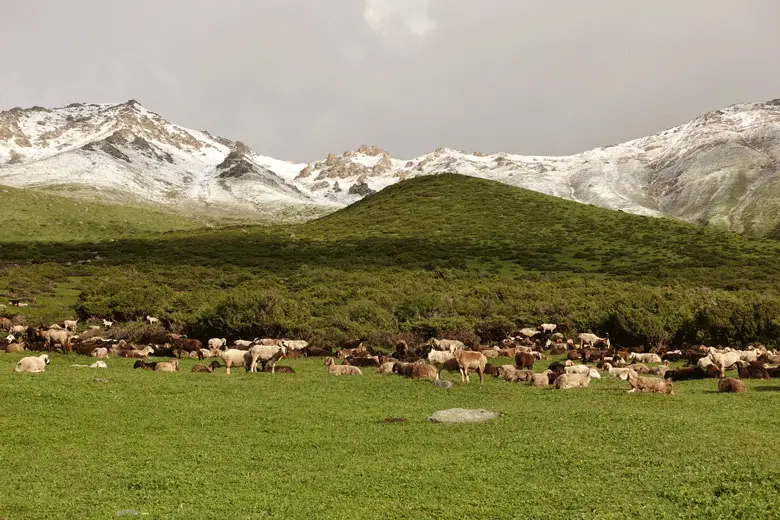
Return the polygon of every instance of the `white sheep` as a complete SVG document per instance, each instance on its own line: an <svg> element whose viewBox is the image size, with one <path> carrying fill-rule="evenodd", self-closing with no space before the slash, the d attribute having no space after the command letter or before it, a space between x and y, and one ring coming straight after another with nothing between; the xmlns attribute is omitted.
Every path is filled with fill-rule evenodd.
<svg viewBox="0 0 780 520"><path fill-rule="evenodd" d="M523 328L518 332L523 336L524 336L528 338L532 338L537 335L542 333L540 331L532 328Z"/></svg>
<svg viewBox="0 0 780 520"><path fill-rule="evenodd" d="M534 373L529 380L529 385L536 387L549 387L549 375L553 373L550 369L545 371L540 373Z"/></svg>
<svg viewBox="0 0 780 520"><path fill-rule="evenodd" d="M178 359L170 359L172 360L162 362L158 362L155 366L154 370L156 371L172 373L178 371Z"/></svg>
<svg viewBox="0 0 780 520"><path fill-rule="evenodd" d="M325 359L324 364L326 365L328 373L332 375L338 376L347 375L362 375L361 371L358 367L349 365L336 365L334 360L330 357Z"/></svg>
<svg viewBox="0 0 780 520"><path fill-rule="evenodd" d="M103 326L107 328L109 328L113 326L113 321L108 321L110 320L103 319Z"/></svg>
<svg viewBox="0 0 780 520"><path fill-rule="evenodd" d="M609 373L608 374L612 377L618 378L624 381L628 380L629 373L631 369L627 368L618 368L614 367L609 363L605 363L602 368Z"/></svg>
<svg viewBox="0 0 780 520"><path fill-rule="evenodd" d="M593 346L600 344L604 344L608 349L610 346L610 341L607 335L603 338L591 333L580 333L578 337L579 337L580 341L580 349L586 345Z"/></svg>
<svg viewBox="0 0 780 520"><path fill-rule="evenodd" d="M227 340L224 338L212 338L208 340L208 345L209 349L214 350L220 350L227 345Z"/></svg>
<svg viewBox="0 0 780 520"><path fill-rule="evenodd" d="M16 325L12 327L10 332L13 334L23 335L27 332L28 328L28 326L20 325Z"/></svg>
<svg viewBox="0 0 780 520"><path fill-rule="evenodd" d="M641 363L661 363L662 361L661 357L654 353L639 353L631 352L629 355L629 360L635 360Z"/></svg>
<svg viewBox="0 0 780 520"><path fill-rule="evenodd" d="M145 319L149 324L150 325L154 324L159 323L159 319L158 318L147 315Z"/></svg>
<svg viewBox="0 0 780 520"><path fill-rule="evenodd" d="M253 341L245 340L235 340L234 343L234 347L235 347L240 350L246 350L251 346L252 346L254 342Z"/></svg>
<svg viewBox="0 0 780 520"><path fill-rule="evenodd" d="M108 358L109 356L109 349L104 347L94 348L90 353L91 358L92 357L101 358Z"/></svg>
<svg viewBox="0 0 780 520"><path fill-rule="evenodd" d="M287 354L287 348L282 345L261 345L254 345L249 348L250 360L251 358L249 369L252 372L257 372L257 364L259 360L261 362L264 370L266 363L270 362L272 366L272 373L275 372L274 368L277 361Z"/></svg>
<svg viewBox="0 0 780 520"><path fill-rule="evenodd" d="M427 357L428 362L435 366L440 373L445 363L449 361L454 359L454 355L449 351L443 351L431 349Z"/></svg>
<svg viewBox="0 0 780 520"><path fill-rule="evenodd" d="M300 351L308 347L309 343L304 340L288 340L284 339L286 340L282 340L282 344L290 351Z"/></svg>
<svg viewBox="0 0 780 520"><path fill-rule="evenodd" d="M376 373L381 375L385 375L392 374L393 372L393 368L396 362L390 361L383 363L376 369Z"/></svg>
<svg viewBox="0 0 780 520"><path fill-rule="evenodd" d="M590 380L590 375L589 374L564 373L556 378L552 386L557 389L585 388L589 386Z"/></svg>
<svg viewBox="0 0 780 520"><path fill-rule="evenodd" d="M71 331L75 331L77 326L78 320L65 320L63 323L65 329Z"/></svg>
<svg viewBox="0 0 780 520"><path fill-rule="evenodd" d="M457 340L451 340L447 339L439 340L435 338L431 338L427 344L433 346L435 349L445 351L450 351L454 348L460 348L465 349L465 345L461 341Z"/></svg>
<svg viewBox="0 0 780 520"><path fill-rule="evenodd" d="M545 324L541 324L539 328L540 328L543 333L553 333L556 329L558 324L554 324L546 323Z"/></svg>
<svg viewBox="0 0 780 520"><path fill-rule="evenodd" d="M246 351L238 349L228 349L221 352L220 355L221 359L226 363L226 375L230 376L230 369L234 366L249 366L251 363L251 355Z"/></svg>
<svg viewBox="0 0 780 520"><path fill-rule="evenodd" d="M32 356L23 358L19 361L14 369L15 372L36 373L41 373L45 372L45 367L51 363L48 355L44 354L36 357Z"/></svg>
<svg viewBox="0 0 780 520"><path fill-rule="evenodd" d="M718 369L720 373L720 378L725 377L725 371L740 361L740 353L733 351L721 353L711 346L709 352L709 356L712 360L712 362Z"/></svg>

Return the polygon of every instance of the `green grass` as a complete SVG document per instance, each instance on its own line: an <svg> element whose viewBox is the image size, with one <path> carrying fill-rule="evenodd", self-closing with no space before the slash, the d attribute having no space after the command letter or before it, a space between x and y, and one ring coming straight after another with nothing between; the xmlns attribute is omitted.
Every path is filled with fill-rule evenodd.
<svg viewBox="0 0 780 520"><path fill-rule="evenodd" d="M547 321L569 321L578 330L608 331L621 342L653 342L661 340L721 343L775 342L780 334L780 244L664 219L647 218L595 208L488 181L443 174L404 181L332 215L302 225L246 226L178 231L130 227L124 237L95 226L89 240L60 241L43 234L36 241L15 239L13 230L0 246L0 283L7 296L36 298L25 314L40 321L93 316L125 321L153 314L168 319L196 336L301 336L328 344L355 335L371 335L376 342L392 342L388 335L477 334L484 339L496 339L512 328ZM62 293L61 285L79 293L77 303ZM108 218L128 208L103 208ZM58 237L65 238L67 229L56 225Z"/></svg>
<svg viewBox="0 0 780 520"><path fill-rule="evenodd" d="M0 502L0 518L109 518L121 509L135 509L153 518L535 518L556 519L775 518L780 504L780 471L771 448L780 420L773 412L780 388L776 382L748 381L747 395L716 395L714 380L678 383L673 396L626 394L627 384L616 380L597 380L586 390L557 391L537 389L488 378L485 386L457 384L451 391L436 390L429 383L373 374L369 368L361 379L328 377L320 359L284 361L296 369L296 375L244 374L191 374L192 361L184 360L181 374L132 371L132 360L108 359L109 370L69 368L69 363L93 360L55 355L45 375L15 375L10 369L21 355L2 355L0 372L1 428L0 471L5 477ZM450 407L485 408L504 413L496 422L474 425L434 425L425 421L432 412ZM407 423L384 424L385 417L406 417Z"/></svg>

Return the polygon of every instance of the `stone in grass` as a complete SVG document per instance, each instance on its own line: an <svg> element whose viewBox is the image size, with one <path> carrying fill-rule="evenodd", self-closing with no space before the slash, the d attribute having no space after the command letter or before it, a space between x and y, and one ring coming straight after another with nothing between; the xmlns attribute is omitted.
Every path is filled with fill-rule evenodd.
<svg viewBox="0 0 780 520"><path fill-rule="evenodd" d="M468 423L481 422L498 418L500 415L499 413L481 409L476 409L472 410L459 408L454 408L450 409L438 411L428 418L428 421L435 423Z"/></svg>
<svg viewBox="0 0 780 520"><path fill-rule="evenodd" d="M438 379L433 382L433 385L439 388L442 388L447 389L452 388L453 384L451 381L444 380L440 379Z"/></svg>

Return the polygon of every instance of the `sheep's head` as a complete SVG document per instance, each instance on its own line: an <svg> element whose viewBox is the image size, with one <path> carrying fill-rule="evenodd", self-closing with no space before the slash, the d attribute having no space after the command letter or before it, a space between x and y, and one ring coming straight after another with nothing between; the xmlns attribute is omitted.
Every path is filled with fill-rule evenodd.
<svg viewBox="0 0 780 520"><path fill-rule="evenodd" d="M326 366L330 366L334 364L334 362L333 358L329 357L324 360L324 365Z"/></svg>
<svg viewBox="0 0 780 520"><path fill-rule="evenodd" d="M45 354L40 356L40 360L41 358L47 366L48 365L50 364L50 359L48 355Z"/></svg>

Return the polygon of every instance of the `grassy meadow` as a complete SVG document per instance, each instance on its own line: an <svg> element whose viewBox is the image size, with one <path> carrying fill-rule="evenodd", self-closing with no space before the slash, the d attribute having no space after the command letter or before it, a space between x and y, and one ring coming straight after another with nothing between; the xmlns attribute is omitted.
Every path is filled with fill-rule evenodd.
<svg viewBox="0 0 780 520"><path fill-rule="evenodd" d="M413 518L634 519L777 518L780 507L780 469L772 452L779 425L777 381L748 381L747 395L716 394L714 380L678 383L672 396L626 394L627 382L601 379L585 390L551 391L495 380L441 390L426 382L366 373L361 379L328 377L321 359L288 360L297 374L194 374L187 359L177 375L132 370L133 360L109 359L106 371L68 366L95 360L55 354L45 375L13 374L19 354L0 354L0 476L0 519L111 518L120 510L138 510L148 518ZM9 298L30 298L30 308L0 308L0 313L37 325L74 317L82 320L108 318L122 323L104 335L138 340L149 332L139 322L149 313L194 337L291 337L330 347L347 338L365 336L372 346L392 346L399 337L414 342L435 335L488 343L519 327L550 321L570 324L573 330L607 333L621 346L661 341L741 345L756 341L776 346L780 337L780 244L664 219L645 218L582 205L478 179L445 174L402 182L337 213L304 224L269 226L229 225L134 208L92 205L54 196L0 187L6 203L0 207L0 292ZM498 421L476 425L434 425L425 420L432 412L450 407L485 408L504 413ZM388 417L405 417L407 422L385 424Z"/></svg>
<svg viewBox="0 0 780 520"><path fill-rule="evenodd" d="M489 378L483 388L476 382L441 391L427 382L374 374L365 368L363 377L329 377L320 359L286 360L296 374L210 374L189 373L195 361L185 360L179 374L133 371L133 360L109 359L105 370L68 367L86 359L56 355L45 375L15 374L10 369L21 355L0 355L1 432L0 471L6 476L0 500L0 519L112 518L118 510L138 510L149 518L213 519L308 518L434 518L635 519L776 518L780 503L780 470L770 449L780 424L776 410L780 387L776 382L748 381L748 394L716 394L714 380L677 383L674 396L626 394L627 383L612 379L594 380L589 389L562 391L539 389ZM443 426L425 421L432 412L450 407L485 408L505 414L491 423ZM404 417L408 422L384 424L389 417Z"/></svg>

